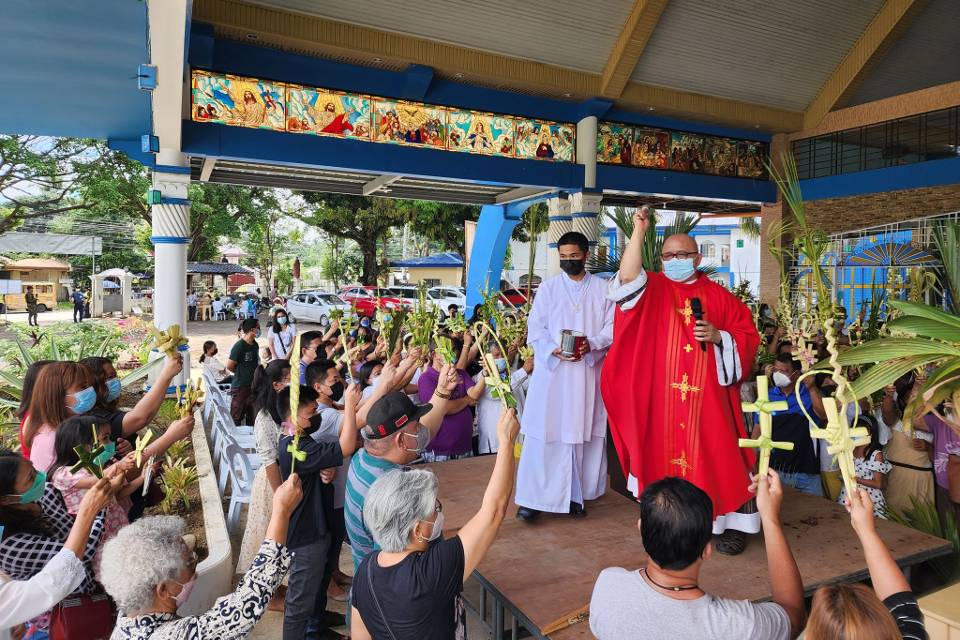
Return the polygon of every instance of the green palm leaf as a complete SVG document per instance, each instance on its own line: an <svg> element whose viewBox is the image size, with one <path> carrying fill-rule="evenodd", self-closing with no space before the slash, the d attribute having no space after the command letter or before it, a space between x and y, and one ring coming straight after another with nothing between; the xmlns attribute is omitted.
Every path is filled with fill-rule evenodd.
<svg viewBox="0 0 960 640"><path fill-rule="evenodd" d="M954 327L960 332L960 317L954 315L931 306L902 300L891 300L890 305L895 309L899 311L905 316L917 316L928 319ZM960 333L956 336L960 339Z"/></svg>
<svg viewBox="0 0 960 640"><path fill-rule="evenodd" d="M120 378L121 388L125 388L137 381L146 377L152 369L164 361L164 358L158 358L148 362Z"/></svg>
<svg viewBox="0 0 960 640"><path fill-rule="evenodd" d="M857 398L867 397L887 385L892 383L904 374L930 363L940 359L942 355L937 354L933 355L920 355L884 361L872 367L850 385Z"/></svg>
<svg viewBox="0 0 960 640"><path fill-rule="evenodd" d="M34 359L28 348L25 346L19 336L15 336L15 341L17 345L21 355L22 364L24 369L28 368L28 367L34 363Z"/></svg>
<svg viewBox="0 0 960 640"><path fill-rule="evenodd" d="M57 361L62 360L61 354L57 343L55 338L51 335L47 334L50 344L51 359Z"/></svg>
<svg viewBox="0 0 960 640"><path fill-rule="evenodd" d="M949 342L960 343L960 329L947 324L924 317L916 316L902 316L893 320L887 325L889 329L901 331L928 338Z"/></svg>
<svg viewBox="0 0 960 640"><path fill-rule="evenodd" d="M960 356L960 346L923 338L881 338L850 349L838 355L838 362L843 365L874 363L897 358L930 355L939 358L952 355Z"/></svg>

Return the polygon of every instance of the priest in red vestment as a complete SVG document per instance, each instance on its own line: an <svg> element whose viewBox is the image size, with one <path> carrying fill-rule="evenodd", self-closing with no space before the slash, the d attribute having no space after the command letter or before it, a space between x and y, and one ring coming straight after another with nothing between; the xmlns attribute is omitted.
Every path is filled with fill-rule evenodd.
<svg viewBox="0 0 960 640"><path fill-rule="evenodd" d="M620 272L610 284L609 297L616 302L614 337L602 374L601 391L608 413L612 437L630 490L638 497L646 485L669 475L689 480L711 495L715 511L714 534L725 534L717 551L737 554L744 548L743 532L758 533L760 524L756 510L743 507L752 498L747 489L755 455L751 449L738 448L738 438L747 436L740 406L740 384L751 368L760 339L748 307L730 292L697 270L701 260L696 242L685 233L668 237L662 246L663 272L647 272L642 268L641 248L651 218L646 207L634 216L634 232L622 258ZM703 319L693 317L699 300Z"/></svg>

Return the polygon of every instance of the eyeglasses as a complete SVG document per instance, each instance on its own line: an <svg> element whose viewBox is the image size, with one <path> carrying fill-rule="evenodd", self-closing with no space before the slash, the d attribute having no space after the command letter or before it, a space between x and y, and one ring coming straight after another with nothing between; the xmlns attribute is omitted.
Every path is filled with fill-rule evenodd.
<svg viewBox="0 0 960 640"><path fill-rule="evenodd" d="M682 251L678 252L670 252L662 253L661 256L664 261L675 259L681 259L681 260L697 256L700 253L697 251L691 252Z"/></svg>
<svg viewBox="0 0 960 640"><path fill-rule="evenodd" d="M436 513L439 513L443 511L443 507L442 502L438 499L436 499L435 510Z"/></svg>

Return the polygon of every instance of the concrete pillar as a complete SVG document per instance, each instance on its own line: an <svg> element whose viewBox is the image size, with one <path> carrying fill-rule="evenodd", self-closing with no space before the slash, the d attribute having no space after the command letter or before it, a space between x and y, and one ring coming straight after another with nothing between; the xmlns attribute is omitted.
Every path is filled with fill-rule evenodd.
<svg viewBox="0 0 960 640"><path fill-rule="evenodd" d="M91 276L90 307L90 311L91 317L98 318L103 316L103 298L104 294L103 285L105 279L103 275L96 274Z"/></svg>
<svg viewBox="0 0 960 640"><path fill-rule="evenodd" d="M570 205L571 229L585 235L590 242L591 247L595 247L599 239L599 215L601 208L602 193L582 191L572 193L569 199Z"/></svg>
<svg viewBox="0 0 960 640"><path fill-rule="evenodd" d="M593 190L596 186L596 166L598 127L598 118L594 116L588 116L577 122L576 151L576 162L584 167L584 188Z"/></svg>
<svg viewBox="0 0 960 640"><path fill-rule="evenodd" d="M546 277L552 277L560 272L558 254L556 250L557 246L557 240L565 233L572 230L571 205L570 201L564 197L555 197L548 200L548 214L549 224L547 238L547 268Z"/></svg>
<svg viewBox="0 0 960 640"><path fill-rule="evenodd" d="M153 305L154 309L154 323L157 328L163 330L175 324L180 326L182 333L186 333L187 321L186 293L187 269L187 251L190 233L190 202L187 196L190 177L185 155L161 150L153 179L153 189L161 191L161 202L152 206L153 233L150 239L154 245L155 265ZM189 351L185 344L181 349L184 360L184 372L174 381L174 385L184 385L189 378ZM158 352L151 352L151 358L164 356ZM148 381L149 386L153 384L152 375Z"/></svg>
<svg viewBox="0 0 960 640"><path fill-rule="evenodd" d="M165 0L148 3L150 62L157 70L157 84L152 93L152 134L160 140L153 177L153 189L160 191L161 203L152 205L152 242L155 248L154 323L159 330L177 323L186 333L186 269L187 247L190 236L190 203L187 190L190 180L189 160L181 151L181 124L187 99L185 45L191 14L189 0ZM185 345L179 349L184 358L183 373L171 383L182 387L190 377L189 348ZM151 352L151 358L164 357L161 353ZM148 386L153 384L154 378L149 376Z"/></svg>
<svg viewBox="0 0 960 640"><path fill-rule="evenodd" d="M121 279L122 312L122 316L126 317L130 316L132 312L132 292L133 274L129 272L125 272Z"/></svg>
<svg viewBox="0 0 960 640"><path fill-rule="evenodd" d="M760 301L775 307L779 298L780 276L780 265L778 260L769 250L771 241L780 247L780 234L784 220L785 206L778 192L776 202L763 204L761 208L760 269L759 296ZM777 134L771 139L770 154L771 160L779 169L782 153L789 150L785 134Z"/></svg>

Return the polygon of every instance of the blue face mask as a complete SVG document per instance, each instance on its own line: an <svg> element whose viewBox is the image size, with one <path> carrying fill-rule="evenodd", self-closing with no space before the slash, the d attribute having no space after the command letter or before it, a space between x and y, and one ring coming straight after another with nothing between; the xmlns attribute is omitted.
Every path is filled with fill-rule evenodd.
<svg viewBox="0 0 960 640"><path fill-rule="evenodd" d="M689 258L683 259L675 258L670 260L664 261L663 266L663 272L667 277L676 282L683 282L689 279L695 273L694 258Z"/></svg>
<svg viewBox="0 0 960 640"><path fill-rule="evenodd" d="M122 389L121 383L118 378L112 378L106 381L107 395L107 401L112 402L120 397Z"/></svg>
<svg viewBox="0 0 960 640"><path fill-rule="evenodd" d="M19 502L22 504L32 503L38 501L44 494L47 475L43 472L38 472L35 478L33 485L25 492L19 496Z"/></svg>
<svg viewBox="0 0 960 640"><path fill-rule="evenodd" d="M281 326L286 325L288 320L286 316L277 316L277 321Z"/></svg>
<svg viewBox="0 0 960 640"><path fill-rule="evenodd" d="M78 415L87 413L94 407L97 397L96 392L92 386L72 394L75 400L73 407L68 406L71 412Z"/></svg>
<svg viewBox="0 0 960 640"><path fill-rule="evenodd" d="M94 461L98 466L103 467L112 460L116 453L116 445L113 441L104 445L104 451L95 458Z"/></svg>

